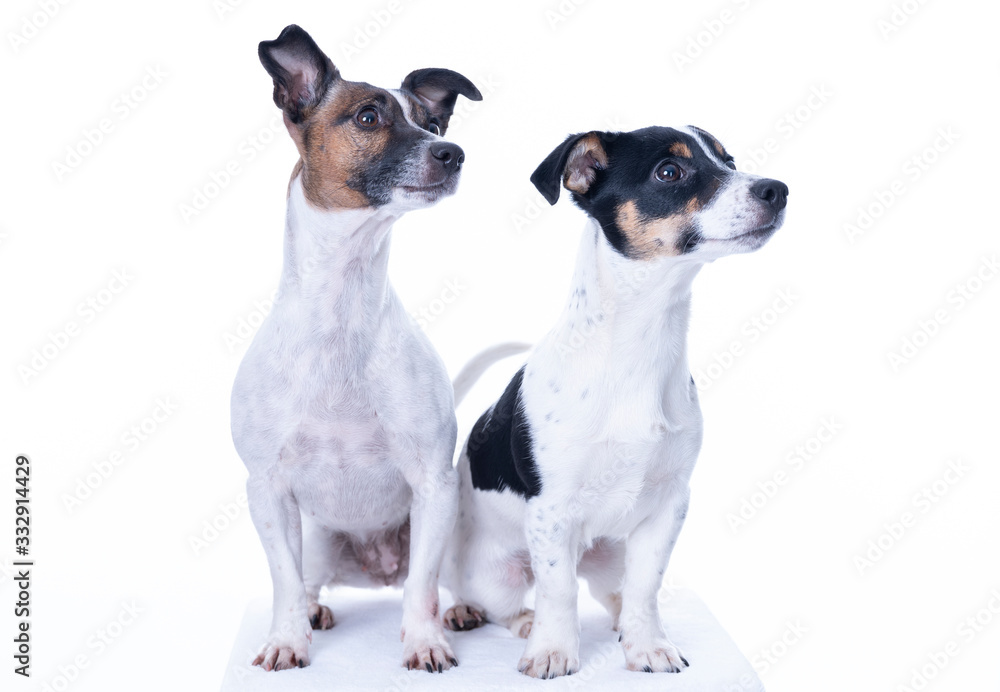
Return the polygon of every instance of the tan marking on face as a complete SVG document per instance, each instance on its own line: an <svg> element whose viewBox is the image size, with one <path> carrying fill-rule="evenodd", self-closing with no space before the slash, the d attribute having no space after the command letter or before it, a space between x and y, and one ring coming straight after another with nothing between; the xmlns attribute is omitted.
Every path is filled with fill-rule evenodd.
<svg viewBox="0 0 1000 692"><path fill-rule="evenodd" d="M627 240L630 258L646 260L667 256L677 256L681 254L678 246L681 235L690 220L690 215L700 207L696 199L692 199L686 206L684 211L662 218L649 218L642 215L633 200L629 200L619 207L616 217L616 224Z"/></svg>
<svg viewBox="0 0 1000 692"><path fill-rule="evenodd" d="M574 147L567 159L563 180L565 188L579 194L585 194L596 176L596 168L604 168L607 164L607 155L597 135L592 133L580 139Z"/></svg>
<svg viewBox="0 0 1000 692"><path fill-rule="evenodd" d="M671 145L668 151L672 155L684 158L693 158L692 151L686 143L678 141Z"/></svg>
<svg viewBox="0 0 1000 692"><path fill-rule="evenodd" d="M715 150L719 157L725 159L726 157L726 153L724 148L718 140L712 137L713 146Z"/></svg>
<svg viewBox="0 0 1000 692"><path fill-rule="evenodd" d="M372 206L364 193L349 187L349 182L373 160L377 160L388 144L391 135L389 126L378 126L366 131L357 125L354 118L358 110L367 104L372 97L380 93L391 99L391 94L362 83L339 81L306 121L297 126L299 132L292 134L301 155L302 184L306 198L311 204L322 209L356 209ZM387 112L380 108L381 117L387 117Z"/></svg>

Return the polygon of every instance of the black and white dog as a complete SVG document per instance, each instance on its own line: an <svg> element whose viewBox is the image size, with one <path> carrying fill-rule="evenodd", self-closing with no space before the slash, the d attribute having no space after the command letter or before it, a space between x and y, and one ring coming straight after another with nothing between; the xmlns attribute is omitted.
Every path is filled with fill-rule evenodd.
<svg viewBox="0 0 1000 692"><path fill-rule="evenodd" d="M726 255L753 251L762 246L782 224L788 188L781 182L739 172L720 142L701 129L653 127L627 133L591 132L570 137L542 162L530 179L552 205L557 201L562 183L589 217L580 247L572 294L559 322L541 341L499 399L475 424L459 461L461 510L441 579L455 594L457 605L445 614L446 627L469 630L487 620L503 624L528 641L518 669L529 676L549 679L578 670L577 575L585 577L591 592L612 614L629 670L679 672L689 664L663 631L656 597L688 507L689 480L702 440L702 417L686 354L692 280L704 263ZM525 610L524 598L530 586L536 586L535 611Z"/></svg>

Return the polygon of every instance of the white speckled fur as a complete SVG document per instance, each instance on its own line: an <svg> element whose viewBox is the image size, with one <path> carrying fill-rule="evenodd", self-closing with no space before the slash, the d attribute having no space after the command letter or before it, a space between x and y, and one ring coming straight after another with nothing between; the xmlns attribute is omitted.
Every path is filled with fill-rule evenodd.
<svg viewBox="0 0 1000 692"><path fill-rule="evenodd" d="M692 254L639 261L627 258L612 248L596 220L589 219L581 241L570 300L555 326L527 359L521 391L525 417L530 423L533 455L541 482L541 493L527 500L511 491L479 490L472 486L467 446L460 457L460 515L441 577L458 602L521 634L530 629L519 670L535 677L553 677L578 670L577 575L586 578L591 593L608 608L622 641L629 670L680 671L688 664L666 636L658 613L657 594L689 504L689 481L702 441L702 416L686 358L692 282L703 264L724 255L756 249L762 242L739 237L761 223L748 188L760 177L738 173L696 217L706 241ZM536 587L534 621L523 600L532 583ZM720 166L726 165L707 147L706 152Z"/></svg>
<svg viewBox="0 0 1000 692"><path fill-rule="evenodd" d="M452 465L456 431L452 388L443 361L407 312L387 279L391 226L405 211L428 204L400 193L392 203L378 209L323 211L306 202L299 176L290 184L280 294L240 365L232 393L232 433L237 450L250 472L247 489L251 514L269 560L274 588L274 620L264 649L306 664L311 631L309 617L319 611L318 590L325 584L380 584L343 546L391 535L409 518L410 546L404 595L403 642L404 661L415 652L434 652L436 661L454 659L438 618L437 572L457 507L457 477ZM406 565L390 556L383 558L387 572Z"/></svg>

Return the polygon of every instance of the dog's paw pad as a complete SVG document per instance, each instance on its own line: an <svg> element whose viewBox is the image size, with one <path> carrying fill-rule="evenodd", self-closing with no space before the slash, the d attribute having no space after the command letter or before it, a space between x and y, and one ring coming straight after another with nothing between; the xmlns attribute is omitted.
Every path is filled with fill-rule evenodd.
<svg viewBox="0 0 1000 692"><path fill-rule="evenodd" d="M441 641L433 642L419 643L412 647L404 645L404 658L403 665L409 670L425 670L432 673L437 672L439 673L458 665L458 660L442 636Z"/></svg>
<svg viewBox="0 0 1000 692"><path fill-rule="evenodd" d="M636 645L626 648L626 666L629 670L643 672L660 672L679 673L690 665L676 646L665 640L659 640L649 647L641 647Z"/></svg>
<svg viewBox="0 0 1000 692"><path fill-rule="evenodd" d="M577 657L558 650L549 650L535 653L526 652L519 662L518 669L522 674L540 679L550 679L566 675L571 675L579 670L579 661Z"/></svg>
<svg viewBox="0 0 1000 692"><path fill-rule="evenodd" d="M253 661L253 665L261 667L266 671L277 671L305 667L309 665L308 649L307 644L296 646L273 644L266 644Z"/></svg>
<svg viewBox="0 0 1000 692"><path fill-rule="evenodd" d="M331 610L326 606L315 603L309 606L308 614L310 624L313 630L324 630L331 629L335 624L335 619Z"/></svg>
<svg viewBox="0 0 1000 692"><path fill-rule="evenodd" d="M444 626L453 631L462 631L474 629L483 625L486 621L485 617L481 612L470 606L458 604L448 609L443 617Z"/></svg>

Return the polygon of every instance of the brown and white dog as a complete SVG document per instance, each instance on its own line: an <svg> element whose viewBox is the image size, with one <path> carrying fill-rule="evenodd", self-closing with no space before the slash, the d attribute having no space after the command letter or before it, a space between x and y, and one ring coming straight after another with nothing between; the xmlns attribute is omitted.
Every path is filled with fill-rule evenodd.
<svg viewBox="0 0 1000 692"><path fill-rule="evenodd" d="M480 91L464 76L446 69L424 69L411 72L395 90L345 80L307 33L295 25L284 29L276 40L261 42L258 56L274 82L273 97L300 155L289 184L282 273L278 298L240 365L232 393L232 432L235 445L249 472L247 487L250 512L268 558L274 590L272 630L254 662L269 671L308 665L311 630L333 627L333 613L317 602L321 586L337 584L380 586L403 584L402 658L407 667L440 672L458 663L443 633L438 610L438 570L457 508L457 476L452 464L456 435L453 393L443 362L403 306L386 277L392 224L407 211L428 206L456 191L464 156L461 148L442 139L459 94L479 101Z"/></svg>

